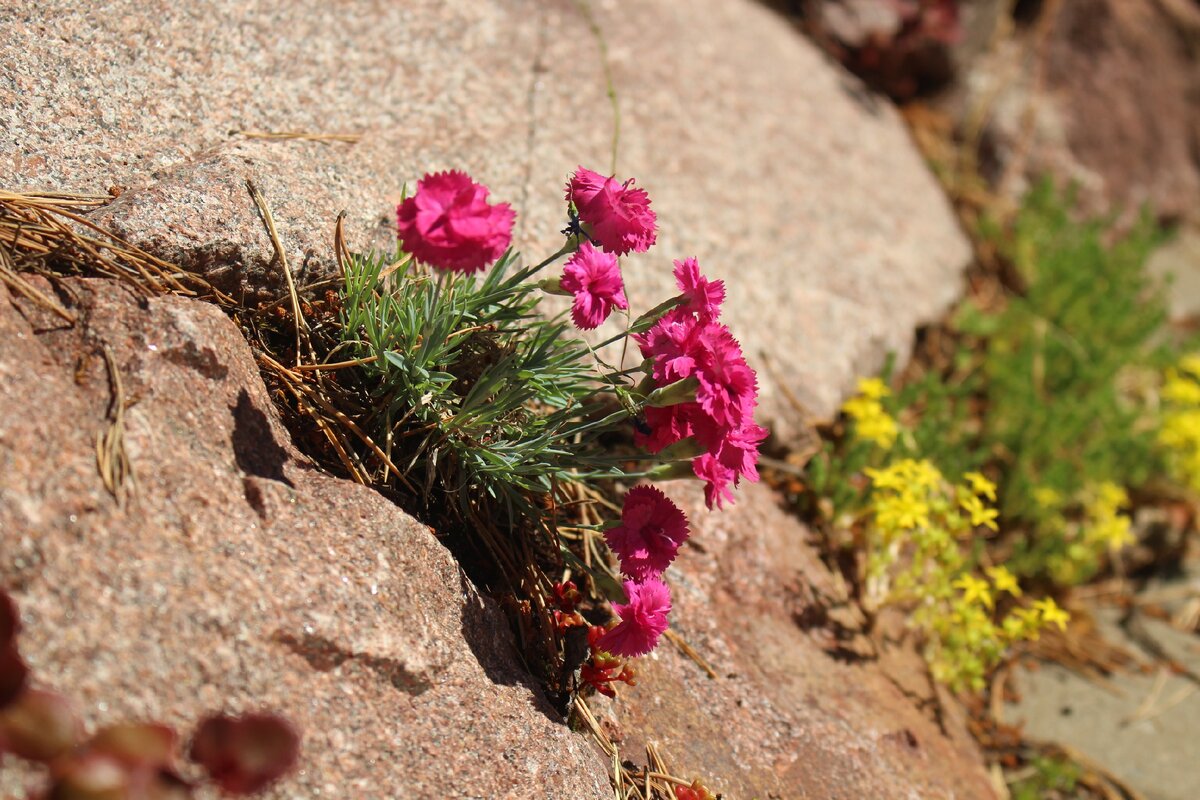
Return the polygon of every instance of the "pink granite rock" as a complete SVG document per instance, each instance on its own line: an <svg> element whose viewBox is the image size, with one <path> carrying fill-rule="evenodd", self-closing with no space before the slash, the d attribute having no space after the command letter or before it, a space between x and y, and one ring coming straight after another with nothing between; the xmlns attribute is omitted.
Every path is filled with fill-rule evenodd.
<svg viewBox="0 0 1200 800"><path fill-rule="evenodd" d="M590 741L564 726L523 670L504 616L474 589L433 534L369 489L321 474L292 448L237 329L213 306L176 297L140 302L125 288L103 280L72 280L63 284L83 320L74 330L0 289L0 582L13 589L26 622L21 646L39 679L77 699L88 723L159 719L186 729L207 711L270 708L288 715L305 732L302 771L272 796L489 797L608 797L607 767ZM876 661L855 629L862 619L805 540L806 530L779 509L768 491L753 487L730 512L706 513L699 484L668 486L697 529L668 575L675 599L674 625L719 673L714 681L666 642L641 665L641 683L612 704L597 697L595 707L621 735L624 754L639 759L643 742L656 741L678 769L736 797L989 797L985 772L951 705L945 732L911 698L929 696L923 667L909 646ZM123 507L107 493L98 474L94 447L112 395L103 352L111 352L127 396L126 436L136 487ZM19 776L6 771L0 791L14 790Z"/></svg>
<svg viewBox="0 0 1200 800"><path fill-rule="evenodd" d="M283 285L269 240L244 184L253 177L273 208L290 265L305 279L329 273L334 217L345 209L351 248L391 247L388 227L402 187L430 169L463 168L519 210L516 244L533 258L554 252L564 220L562 185L578 164L608 171L612 123L597 44L576 4L566 0L477 2L300 2L254 5L224 0L197 7L161 0L109 0L100 4L23 0L0 7L0 132L13 154L0 162L0 183L8 187L125 192L95 218L248 300L282 295ZM646 310L672 290L671 260L694 254L708 272L731 282L726 314L763 379L763 417L785 441L799 435L801 412L827 417L858 376L878 368L887 352L908 353L914 326L935 317L956 297L969 251L943 198L890 105L865 93L782 19L753 1L652 1L620 6L592 3L605 36L623 114L618 170L649 190L660 222L659 244L648 256L629 260L625 279L633 308ZM236 130L362 134L359 143L245 140Z"/></svg>
<svg viewBox="0 0 1200 800"><path fill-rule="evenodd" d="M90 723L133 715L186 725L207 709L269 706L289 714L305 731L304 771L276 796L485 797L611 797L605 765L590 742L561 726L520 667L504 617L474 590L433 535L370 491L318 473L291 446L237 331L213 308L176 298L140 303L119 286L89 280L65 284L85 313L74 331L0 294L0 579L15 588L28 624L23 643L40 676L80 698ZM302 285L330 273L333 220L345 208L351 247L391 247L390 221L402 186L429 170L460 166L518 208L518 243L533 256L556 248L565 179L579 163L607 171L611 126L597 46L575 4L561 0L240 3L25 1L0 6L0 132L13 146L0 165L3 186L120 193L95 219L250 302L283 294L281 271L244 181L252 179L271 205L289 262ZM830 414L855 377L877 367L888 350L907 351L914 324L937 315L954 297L969 250L892 109L865 96L782 21L750 1L596 3L624 112L619 171L649 189L662 229L658 247L625 269L635 311L673 291L670 260L690 254L730 286L725 315L763 379L763 414L785 441L804 427L793 398L814 415ZM729 677L711 683L666 648L614 716L633 756L648 737L729 796L988 796L981 765L952 719L947 739L888 682L921 674L911 662L899 673L871 663L842 665L819 608L837 591L789 519L753 492L727 517L712 518L674 576L684 634ZM102 347L111 348L129 393L128 447L139 490L130 505L118 507L97 478L93 446L110 398ZM362 134L358 143L249 140L229 132L250 129Z"/></svg>
<svg viewBox="0 0 1200 800"><path fill-rule="evenodd" d="M141 303L126 289L105 281L69 281L85 322L66 330L0 287L0 582L14 591L26 625L20 644L38 679L75 699L92 726L127 719L165 721L187 732L209 710L277 709L304 732L301 771L270 794L275 797L600 797L608 791L607 766L590 741L569 731L522 668L504 614L476 591L432 533L368 488L324 475L297 454L279 420L240 332L213 306L173 297ZM111 352L128 396L126 436L137 489L123 508L107 493L97 472L95 446L111 396L103 351ZM13 772L2 770L0 794L16 791Z"/></svg>

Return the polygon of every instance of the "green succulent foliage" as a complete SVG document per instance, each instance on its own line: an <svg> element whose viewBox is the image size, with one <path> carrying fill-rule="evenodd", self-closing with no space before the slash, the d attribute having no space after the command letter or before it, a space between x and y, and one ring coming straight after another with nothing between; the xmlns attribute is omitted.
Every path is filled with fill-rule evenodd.
<svg viewBox="0 0 1200 800"><path fill-rule="evenodd" d="M1006 465L1002 509L1010 517L1027 517L1038 506L1032 492L1043 486L1074 498L1085 485L1108 481L1124 486L1138 486L1161 469L1154 445L1157 423L1137 394L1138 370L1160 370L1174 359L1163 335L1167 316L1163 292L1144 274L1143 263L1163 238L1149 217L1144 215L1131 232L1107 245L1111 232L1105 221L1076 222L1070 215L1075 199L1044 182L1028 195L1009 235L999 241L1027 284L1025 295L1013 297L1003 312L987 318L968 306L959 320L962 329L987 341L982 370L986 393L983 438Z"/></svg>
<svg viewBox="0 0 1200 800"><path fill-rule="evenodd" d="M494 500L511 513L537 516L532 496L551 491L557 481L615 476L615 458L597 447L595 432L627 411L612 402L621 389L596 377L588 347L559 315L550 319L536 313L541 291L530 279L536 268L518 267L511 252L481 278L460 274L427 272L406 255L397 263L381 255L353 256L346 269L343 297L343 345L357 359L375 359L363 367L373 400L365 426L401 473L401 481L429 496L435 485L449 488L466 513Z"/></svg>
<svg viewBox="0 0 1200 800"><path fill-rule="evenodd" d="M950 475L991 461L999 465L1001 511L1009 526L1024 529L1009 565L1026 576L1047 574L1070 583L1088 578L1099 564L1094 557L1081 564L1063 518L1086 487L1106 482L1136 488L1164 471L1155 440L1159 419L1144 397L1160 369L1173 362L1178 352L1166 335L1167 311L1162 289L1144 273L1145 261L1164 236L1147 214L1126 235L1115 236L1109 220L1078 220L1074 215L1075 197L1045 180L1026 196L1010 229L986 226L985 231L1016 268L1025 292L1012 295L1001 312L988 314L967 302L954 320L963 337L951 376L931 375L893 397L899 415L918 411L913 437L919 452L933 452ZM1038 494L1062 498L1058 504L1039 502Z"/></svg>
<svg viewBox="0 0 1200 800"><path fill-rule="evenodd" d="M929 372L902 387L893 395L883 399L885 410L906 424L906 430L897 440L894 456L929 460L938 465L947 475L956 476L979 470L989 457L980 440L980 431L977 419L971 412L971 402L982 390L982 377L976 368L977 360L971 351L965 348L956 354L950 375Z"/></svg>
<svg viewBox="0 0 1200 800"><path fill-rule="evenodd" d="M1027 774L1008 785L1013 800L1050 800L1075 797L1075 793L1083 774L1082 769L1076 764L1064 758L1038 756L1032 760Z"/></svg>
<svg viewBox="0 0 1200 800"><path fill-rule="evenodd" d="M900 423L900 433L885 459L929 459L950 477L985 468L998 477L1001 517L1009 531L1022 531L1008 565L1024 576L1046 576L1066 584L1088 579L1101 562L1095 553L1078 542L1079 523L1086 515L1079 501L1086 488L1106 483L1135 488L1164 473L1163 455L1155 442L1161 419L1150 399L1162 369L1176 361L1181 347L1169 337L1163 288L1144 273L1146 257L1163 241L1163 234L1146 214L1125 235L1116 235L1109 220L1080 220L1074 215L1075 197L1045 181L1029 192L1011 226L984 225L984 232L1016 268L1024 291L1010 295L1002 310L990 313L967 301L952 320L960 336L948 368L912 380L882 401L885 410ZM846 441L829 443L809 466L810 484L840 512L861 505L862 493L853 476L879 457L852 436Z"/></svg>

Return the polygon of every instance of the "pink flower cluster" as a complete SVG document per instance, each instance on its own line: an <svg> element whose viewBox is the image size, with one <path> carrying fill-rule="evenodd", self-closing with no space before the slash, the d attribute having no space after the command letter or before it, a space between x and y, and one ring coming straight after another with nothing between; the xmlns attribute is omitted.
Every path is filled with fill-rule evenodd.
<svg viewBox="0 0 1200 800"><path fill-rule="evenodd" d="M490 191L460 171L450 171L439 173L427 174L419 181L416 193L402 202L397 209L397 229L402 248L420 261L439 269L469 273L482 270L499 259L511 242L515 213L508 203L491 204L486 201Z"/></svg>
<svg viewBox="0 0 1200 800"><path fill-rule="evenodd" d="M757 481L758 450L768 431L754 423L758 380L728 328L718 321L726 293L723 281L706 279L694 257L675 262L674 276L680 292L676 306L635 339L651 365L650 376L658 388L676 387L655 396L667 407L649 406L645 410L649 433L638 433L639 443L654 453L689 438L704 452L692 459L692 472L705 482L706 503L710 509L732 499L731 488L742 480ZM594 655L584 679L609 695L613 681L633 682L633 674L615 656L634 657L651 652L668 626L672 595L661 577L690 533L684 513L656 487L638 486L626 493L621 523L605 533L605 539L619 560L628 602L612 604L620 622L607 631L597 627L588 633ZM657 219L646 192L629 180L622 182L579 166L567 184L566 197L579 216L575 231L587 237L569 259L559 280L546 282L547 290L573 294L572 319L580 329L595 329L616 309L629 309L617 256L645 251L657 241ZM424 175L415 194L397 207L398 236L404 249L418 260L439 269L473 273L495 262L510 245L515 214L509 205L487 203L488 189L459 171ZM563 587L555 620L561 630L586 624Z"/></svg>
<svg viewBox="0 0 1200 800"><path fill-rule="evenodd" d="M582 329L594 329L604 322L611 313L613 308L628 309L628 304L623 288L623 282L616 256L596 249L585 241L564 266L564 274L560 282L563 289L572 292L574 299L572 306L572 318L576 326Z"/></svg>
<svg viewBox="0 0 1200 800"><path fill-rule="evenodd" d="M617 256L631 251L644 252L654 243L657 231L655 213L650 209L648 196L644 190L634 188L632 179L623 183L580 166L567 184L566 197L576 208L580 221L599 248L590 241L584 241L565 266L559 286L573 294L572 319L579 329L595 329L606 320L614 308L628 309Z"/></svg>
<svg viewBox="0 0 1200 800"><path fill-rule="evenodd" d="M618 556L621 571L631 579L623 584L630 603L612 606L622 620L596 643L599 648L618 655L637 656L650 652L667 627L670 608L670 590L660 578L689 534L687 517L659 488L643 485L631 489L625 496L621 524L605 532L606 544Z"/></svg>
<svg viewBox="0 0 1200 800"><path fill-rule="evenodd" d="M646 333L634 336L644 357L652 359L651 375L660 388L688 379L696 380L695 400L660 408L646 408L646 420L651 433L639 435L639 443L656 453L683 439L692 438L705 451L692 460L694 474L706 482L706 504L711 508L732 500L731 488L743 478L757 483L758 448L769 432L754 423L753 415L757 402L757 379L728 328L718 322L724 295L723 281L709 281L700 272L695 258L675 262L675 279L684 299L681 305L667 313Z"/></svg>

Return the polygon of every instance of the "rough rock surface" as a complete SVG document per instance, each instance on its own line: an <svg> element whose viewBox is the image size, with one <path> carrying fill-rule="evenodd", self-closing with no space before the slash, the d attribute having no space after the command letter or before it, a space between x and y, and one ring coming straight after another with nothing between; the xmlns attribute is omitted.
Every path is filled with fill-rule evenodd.
<svg viewBox="0 0 1200 800"><path fill-rule="evenodd" d="M177 298L140 303L104 281L69 283L86 315L75 331L0 295L0 580L15 587L29 625L23 643L46 679L79 697L91 722L133 714L186 723L213 706L267 705L289 713L306 731L305 772L279 796L609 797L605 763L588 742L560 725L522 675L502 618L472 588L431 534L370 492L312 471L289 445L243 343L215 309ZM579 163L606 169L612 132L598 45L576 5L567 1L266 3L25 2L0 6L0 133L8 147L0 165L3 187L117 193L94 219L251 301L282 292L281 272L244 183L250 177L269 201L300 284L328 273L334 217L344 208L352 247L387 246L398 188L428 170L463 167L519 208L518 244L533 256L556 249L565 177ZM907 351L914 325L939 313L955 295L968 248L894 112L839 73L783 22L752 2L596 2L623 111L619 170L649 188L663 229L658 248L626 265L631 300L644 309L670 291L669 260L689 254L730 284L726 316L763 378L764 416L786 440L800 425L791 396L814 415L830 414L855 377L876 368L888 350ZM948 739L904 697L927 692L914 663L839 662L857 652L826 634L825 607L838 588L766 492L748 492L729 515L711 517L673 577L683 633L726 677L711 682L669 649L646 667L643 685L603 711L625 735L623 750L636 758L638 738L659 740L669 756L734 797L989 797L983 766L952 719ZM101 488L93 449L110 397L103 347L111 349L130 399L128 438L138 498L122 509ZM248 140L234 130L361 134L359 142ZM830 612L853 626L852 609Z"/></svg>
<svg viewBox="0 0 1200 800"><path fill-rule="evenodd" d="M139 302L126 289L106 281L67 282L83 313L75 330L0 291L0 582L14 589L27 625L21 644L41 678L78 699L89 723L151 717L186 726L207 710L264 707L282 710L305 730L304 773L278 791L280 797L338 796L351 788L365 797L604 797L609 793L605 762L590 741L562 725L523 672L502 614L480 597L433 535L368 489L318 473L290 445L240 334L215 307L176 297ZM670 486L695 523L693 542L670 573L679 631L719 672L713 681L668 645L642 664L643 683L612 704L597 698L597 709L621 731L623 754L638 759L644 741L657 741L679 769L702 777L729 797L989 797L986 774L958 719L947 719L950 738L913 701L930 693L919 660L907 649L890 653L883 664L864 658L862 637L835 638L829 631L860 621L794 520L780 511L767 490L745 491L731 511L706 514L698 485ZM123 508L106 492L97 473L94 445L112 395L103 352L111 353L128 400L125 429L137 492Z"/></svg>
<svg viewBox="0 0 1200 800"><path fill-rule="evenodd" d="M86 322L70 330L0 290L0 583L14 590L26 624L21 645L39 678L77 700L88 723L157 718L188 730L207 711L266 707L286 713L304 732L302 772L272 794L277 797L476 797L599 798L608 791L607 767L591 742L568 731L522 670L503 613L476 592L432 534L368 488L323 475L298 456L280 423L242 335L214 306L178 298L155 299L142 307L126 289L101 280L70 283ZM104 351L111 353L128 397L125 431L137 487L135 498L120 509L99 480L94 449L111 397ZM16 776L5 769L0 794L10 796Z"/></svg>
<svg viewBox="0 0 1200 800"><path fill-rule="evenodd" d="M518 244L531 255L552 253L563 218L561 186L578 163L608 169L612 124L598 46L576 4L563 0L442 3L431 0L329 4L320 0L254 5L228 0L198 6L128 0L91 4L22 1L0 8L0 132L13 154L0 168L5 186L125 192L95 218L250 299L281 291L271 247L243 183L253 177L273 207L290 263L306 278L328 266L334 217L345 208L351 246L387 245L392 210L402 185L433 169L463 167L519 208ZM629 260L627 278L634 307L647 308L670 291L669 259L696 254L706 269L730 281L728 317L763 376L763 414L785 440L798 430L792 397L817 417L829 414L856 377L878 367L887 351L908 352L913 326L936 315L955 297L968 250L943 199L892 109L828 63L784 21L752 1L591 3L606 39L622 112L619 173L636 176L650 192L664 232L650 257ZM358 143L247 140L229 133L240 130L362 134Z"/></svg>
<svg viewBox="0 0 1200 800"><path fill-rule="evenodd" d="M1063 3L1029 4L1047 14L1059 7L1057 15L1046 20L1050 27L1044 44L1038 43L1040 21L1034 21L994 51L973 60L964 78L967 109L985 108L990 115L985 137L996 170L1018 177L1048 172L1079 184L1087 210L1133 212L1146 203L1163 219L1200 221L1196 198L1200 196L1200 8L1187 0L1075 0ZM980 15L996 15L1002 3L979 3ZM1024 188L1017 180L1005 187L1016 192Z"/></svg>
<svg viewBox="0 0 1200 800"><path fill-rule="evenodd" d="M1161 663L1152 669L1141 668L1157 659L1157 653L1143 653L1143 644L1131 636L1118 624L1122 613L1116 609L1099 609L1094 618L1106 641L1130 651L1138 662L1133 668L1110 675L1104 686L1056 664L1042 664L1036 671L1020 670L1014 673L1020 703L1005 710L1009 722L1021 724L1029 738L1066 744L1110 770L1149 800L1190 800L1200 796L1200 747L1197 743L1197 726L1200 721L1200 692L1192 679ZM1194 676L1200 674L1200 659L1194 635L1177 630L1167 623L1142 616L1138 622L1143 636ZM1152 589L1144 594L1147 601L1161 602L1162 597L1186 598L1200 586L1200 576L1194 563L1183 567L1192 570L1190 583L1185 577L1159 587L1160 597Z"/></svg>
<svg viewBox="0 0 1200 800"><path fill-rule="evenodd" d="M740 493L736 506L718 513L705 511L701 490L691 482L664 486L692 520L693 535L666 575L673 597L672 626L719 676L712 680L693 659L667 643L639 664L640 685L623 690L616 701L593 704L612 721L626 751L638 752L645 741L655 741L686 776L712 776L716 788L739 798L987 798L995 795L954 704L945 704L945 733L933 717L938 704L919 657L908 647L890 647L880 654L856 629L863 623L859 611L846 601L845 590L820 561L803 526L779 509L769 490L752 486Z"/></svg>

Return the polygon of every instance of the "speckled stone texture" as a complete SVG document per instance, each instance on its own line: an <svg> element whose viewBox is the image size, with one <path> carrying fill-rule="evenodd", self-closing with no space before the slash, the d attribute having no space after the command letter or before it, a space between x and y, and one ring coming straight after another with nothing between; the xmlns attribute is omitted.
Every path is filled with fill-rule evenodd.
<svg viewBox="0 0 1200 800"><path fill-rule="evenodd" d="M604 798L610 796L605 763L590 741L562 724L523 671L504 616L471 586L433 534L368 489L319 473L292 449L240 333L215 307L183 298L137 299L125 288L104 280L70 280L63 285L83 321L73 330L0 288L0 584L13 588L27 626L21 642L40 679L78 699L88 723L158 718L185 727L207 711L271 707L291 717L305 732L303 772L272 796ZM982 762L949 705L943 731L915 702L933 707L923 665L908 646L877 655L856 631L862 618L806 540L806 531L763 488L750 488L724 513L705 512L699 485L685 481L666 487L692 518L695 533L668 576L675 598L674 626L719 673L714 681L667 643L640 664L641 683L612 702L596 697L595 707L628 755L637 758L645 741L656 741L683 774L702 776L729 798L989 798ZM93 447L112 394L102 353L111 352L128 399L126 430L137 493L122 509L100 484ZM16 772L0 770L0 791L15 790Z"/></svg>
<svg viewBox="0 0 1200 800"><path fill-rule="evenodd" d="M23 642L44 679L78 696L91 723L132 715L185 724L212 707L275 706L306 731L304 771L276 796L610 798L599 752L556 720L520 668L504 618L473 589L432 535L371 492L313 471L290 445L237 331L215 308L177 298L138 302L122 287L86 280L67 284L83 320L74 330L0 294L0 581L15 588L28 624ZM281 294L284 281L244 182L250 177L268 198L299 284L329 274L334 217L345 208L351 247L388 247L399 188L431 169L464 168L518 208L517 244L537 258L557 248L564 180L579 163L607 170L611 128L598 47L574 3L561 0L213 3L25 1L0 5L0 186L120 194L94 218L250 302ZM670 260L692 254L730 287L726 316L763 381L762 417L785 442L798 434L804 414L828 416L856 377L877 367L888 350L907 351L914 325L939 313L955 296L968 248L894 112L829 65L782 20L747 0L591 2L606 34L623 112L619 172L648 188L662 226L658 247L624 266L635 311L671 293ZM910 700L929 692L910 650L863 661L858 638L831 639L830 626L857 624L831 577L766 491L748 491L728 515L699 515L697 538L671 573L681 631L722 673L712 682L668 646L644 666L642 685L599 708L632 757L645 739L732 798L987 798L990 791L980 762L951 715L945 736ZM98 481L93 447L110 397L102 350L112 350L129 394L128 447L138 482L137 501L120 510ZM231 130L361 133L359 143L247 140ZM697 512L695 486L675 490Z"/></svg>
<svg viewBox="0 0 1200 800"><path fill-rule="evenodd" d="M241 335L216 307L175 297L140 303L126 289L104 281L71 281L84 323L70 331L0 288L0 584L13 589L26 625L20 644L40 680L72 697L92 725L132 718L164 720L186 731L207 711L265 707L281 711L303 730L302 772L268 795L279 798L600 798L609 790L605 762L589 740L570 732L524 674L504 617L490 600L482 599L432 533L368 488L320 474L293 450ZM103 350L111 351L129 399L126 433L138 493L122 510L99 481L94 447L111 397ZM16 771L0 768L0 796L18 791Z"/></svg>
<svg viewBox="0 0 1200 800"><path fill-rule="evenodd" d="M577 164L608 170L612 122L597 44L575 4L565 0L286 2L111 0L101 3L20 0L0 7L0 135L10 156L0 157L0 182L7 187L125 192L95 218L249 300L283 291L269 242L243 183L248 176L258 182L277 218L289 260L305 282L329 269L334 216L344 208L351 247L389 246L391 217L401 186L429 170L463 167L519 209L518 245L537 258L554 251L564 219L561 187ZM606 37L623 114L618 172L648 188L661 221L660 245L647 256L626 260L626 278L634 309L647 309L671 291L670 260L695 254L707 271L730 280L727 318L763 379L763 418L785 442L799 434L801 413L827 417L856 377L878 367L888 350L907 353L914 326L937 315L955 297L969 249L893 109L830 64L781 18L750 0L607 2L591 2ZM361 133L360 143L246 141L231 130Z"/></svg>

